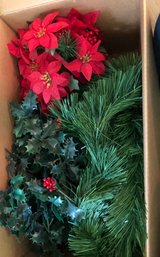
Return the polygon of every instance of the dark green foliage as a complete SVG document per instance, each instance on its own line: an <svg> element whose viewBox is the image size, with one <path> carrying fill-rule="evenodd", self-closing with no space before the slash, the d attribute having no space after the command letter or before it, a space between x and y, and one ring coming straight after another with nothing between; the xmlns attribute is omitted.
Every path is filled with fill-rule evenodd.
<svg viewBox="0 0 160 257"><path fill-rule="evenodd" d="M59 109L51 108L51 113L58 118L62 119L62 127L67 132L71 132L79 138L86 147L88 159L88 167L82 176L77 191L76 201L85 214L85 219L77 224L76 222L70 234L69 241L70 249L75 252L75 256L122 257L142 257L146 238L145 225L144 187L143 172L143 144L142 113L141 82L141 58L136 54L129 54L125 56L115 59L109 64L108 77L97 81L88 91L84 93L81 102L78 101L78 95L75 94L62 102L55 102Z"/></svg>
<svg viewBox="0 0 160 257"><path fill-rule="evenodd" d="M50 117L40 115L36 103L36 98L32 91L26 97L22 104L13 103L11 107L13 116L15 120L14 132L16 139L14 144L12 153L8 155L9 163L8 170L12 176L18 174L23 175L28 178L38 178L38 179L52 175L58 181L60 186L65 185L67 194L72 194L71 192L77 185L83 168L85 164L84 155L85 149L81 150L83 145L75 138L68 136L58 129L57 122Z"/></svg>
<svg viewBox="0 0 160 257"><path fill-rule="evenodd" d="M17 175L10 180L10 184L7 191L0 193L0 225L6 227L10 229L12 233L18 236L23 233L25 237L29 238L33 244L39 245L40 248L45 252L51 253L53 248L61 245L66 242L68 231L69 233L68 216L68 203L66 199L62 199L61 196L57 196L58 192L50 193L43 187L41 182L37 180L27 182L25 178L21 176ZM57 249L57 256L61 256Z"/></svg>
<svg viewBox="0 0 160 257"><path fill-rule="evenodd" d="M76 59L76 41L75 39L71 37L70 31L64 31L60 36L59 34L59 39L58 52L66 61L70 61L74 59L75 57Z"/></svg>
<svg viewBox="0 0 160 257"><path fill-rule="evenodd" d="M76 138L71 137L61 131L58 127L56 120L48 116L40 114L34 93L30 92L25 98L22 104L14 103L11 106L12 113L15 121L14 128L15 142L11 153L7 152L9 162L8 171L11 177L7 190L0 193L0 225L8 228L14 234L18 237L22 233L26 237L30 239L34 245L39 247L40 251L55 255L55 253L57 257L61 256L59 249L62 245L66 244L70 227L69 221L73 221L76 218L78 218L80 213L74 214L78 209L73 202L73 198L83 169L86 165L85 154L82 143ZM50 177L56 180L56 190L51 192L43 186L43 178Z"/></svg>

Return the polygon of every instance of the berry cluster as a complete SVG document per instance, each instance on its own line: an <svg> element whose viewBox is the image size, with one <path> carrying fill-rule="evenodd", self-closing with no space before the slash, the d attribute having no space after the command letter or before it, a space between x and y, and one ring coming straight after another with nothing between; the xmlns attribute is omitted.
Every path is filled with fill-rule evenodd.
<svg viewBox="0 0 160 257"><path fill-rule="evenodd" d="M55 190L56 190L56 180L53 179L49 177L45 178L43 180L43 186L45 187L51 192Z"/></svg>

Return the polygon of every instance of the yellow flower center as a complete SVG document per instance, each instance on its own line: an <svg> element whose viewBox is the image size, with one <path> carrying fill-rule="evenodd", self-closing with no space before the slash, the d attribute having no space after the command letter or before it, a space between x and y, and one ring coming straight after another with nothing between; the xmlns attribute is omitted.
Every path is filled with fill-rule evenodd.
<svg viewBox="0 0 160 257"><path fill-rule="evenodd" d="M52 80L49 73L47 72L46 72L42 75L41 75L40 79L42 80L44 85L45 85L48 89L51 85Z"/></svg>
<svg viewBox="0 0 160 257"><path fill-rule="evenodd" d="M91 61L91 55L88 53L87 53L81 57L80 56L80 60L83 62L81 63L87 63Z"/></svg>
<svg viewBox="0 0 160 257"><path fill-rule="evenodd" d="M37 70L38 70L39 66L36 62L32 62L30 65L30 68L32 72L33 72Z"/></svg>
<svg viewBox="0 0 160 257"><path fill-rule="evenodd" d="M40 27L40 28L36 35L39 39L40 38L44 36L46 32L46 28L42 27Z"/></svg>

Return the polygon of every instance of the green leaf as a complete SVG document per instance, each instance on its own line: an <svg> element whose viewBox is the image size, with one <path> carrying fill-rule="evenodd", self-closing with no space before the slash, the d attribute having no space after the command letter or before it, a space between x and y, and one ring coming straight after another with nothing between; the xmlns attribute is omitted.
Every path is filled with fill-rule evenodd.
<svg viewBox="0 0 160 257"><path fill-rule="evenodd" d="M57 209L53 204L51 208L55 216L58 220L60 222L64 222L63 218L60 214Z"/></svg>
<svg viewBox="0 0 160 257"><path fill-rule="evenodd" d="M56 49L47 49L46 47L45 51L48 52L53 56L54 56L55 52Z"/></svg>
<svg viewBox="0 0 160 257"><path fill-rule="evenodd" d="M21 121L17 122L17 124L13 131L14 131L14 133L16 137L16 138L21 137L24 133L25 135L25 130L24 121L23 120L19 120Z"/></svg>
<svg viewBox="0 0 160 257"><path fill-rule="evenodd" d="M37 103L36 98L37 100L37 95L32 92L34 91L29 91L29 92L24 99L23 104L22 102L22 107L27 113L31 113L33 111L37 109Z"/></svg>
<svg viewBox="0 0 160 257"><path fill-rule="evenodd" d="M24 181L24 177L19 175L12 177L12 180L11 178L10 182L14 187L19 187Z"/></svg>
<svg viewBox="0 0 160 257"><path fill-rule="evenodd" d="M48 197L48 201L55 205L56 207L60 207L62 205L63 201L61 198L62 197L53 196L55 197Z"/></svg>
<svg viewBox="0 0 160 257"><path fill-rule="evenodd" d="M19 188L18 188L13 191L14 195L14 197L17 201L21 201L25 202L26 200L25 194L23 190Z"/></svg>
<svg viewBox="0 0 160 257"><path fill-rule="evenodd" d="M73 140L73 138L70 138L66 140L64 147L64 154L66 159L73 159L76 155L77 150L76 149L76 145Z"/></svg>
<svg viewBox="0 0 160 257"><path fill-rule="evenodd" d="M71 81L69 85L70 90L79 90L79 85L77 84L79 84L78 80L74 79L73 75L72 77L71 75Z"/></svg>
<svg viewBox="0 0 160 257"><path fill-rule="evenodd" d="M26 119L23 125L25 128L26 133L30 133L32 135L36 137L39 137L41 135L42 131L40 124L40 120L37 118L32 117L27 119Z"/></svg>

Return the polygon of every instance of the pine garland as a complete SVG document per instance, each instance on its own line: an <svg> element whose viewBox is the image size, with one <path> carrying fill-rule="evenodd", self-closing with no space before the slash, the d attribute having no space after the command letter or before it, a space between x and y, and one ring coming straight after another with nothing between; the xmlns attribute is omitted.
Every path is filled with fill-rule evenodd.
<svg viewBox="0 0 160 257"><path fill-rule="evenodd" d="M75 94L61 103L56 101L59 109L52 107L50 112L62 120L62 127L69 133L76 135L83 143L86 147L88 158L88 167L82 176L77 192L76 200L79 207L84 211L85 217L81 222L75 223L69 238L69 245L75 256L88 257L101 256L118 257L133 257L143 256L146 235L145 228L145 213L143 179L143 154L142 113L141 82L141 60L138 54L130 54L115 59L109 64L108 77L98 81L88 91L84 93L81 101L78 101L78 95Z"/></svg>

